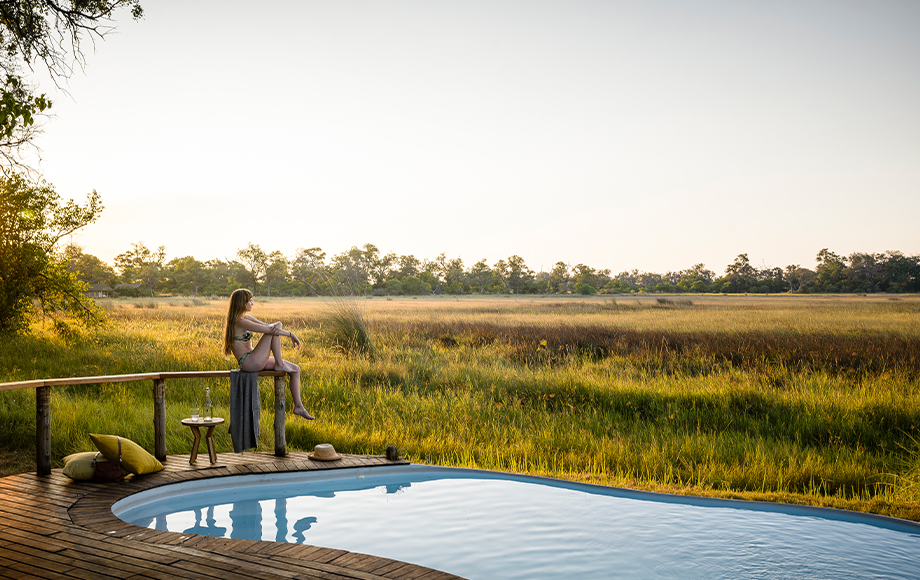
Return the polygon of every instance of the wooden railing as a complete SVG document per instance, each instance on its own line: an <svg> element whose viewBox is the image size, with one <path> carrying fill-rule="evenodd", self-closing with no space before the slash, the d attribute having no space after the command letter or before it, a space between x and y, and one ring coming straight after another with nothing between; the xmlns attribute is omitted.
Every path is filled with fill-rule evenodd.
<svg viewBox="0 0 920 580"><path fill-rule="evenodd" d="M161 372L121 375L44 379L4 383L0 383L0 391L34 388L36 393L36 463L38 476L51 474L51 442L50 409L51 388L57 386L125 382L151 380L153 384L152 395L153 399L154 455L161 462L166 460L166 413L165 400L167 379L204 378L230 378L230 370L218 371ZM285 373L278 371L261 371L258 376L274 376L274 454L280 457L286 455L285 425Z"/></svg>

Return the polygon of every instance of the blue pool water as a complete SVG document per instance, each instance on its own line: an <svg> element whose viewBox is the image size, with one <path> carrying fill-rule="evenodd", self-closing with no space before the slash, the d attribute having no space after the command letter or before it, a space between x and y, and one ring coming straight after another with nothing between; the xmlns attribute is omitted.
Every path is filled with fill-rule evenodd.
<svg viewBox="0 0 920 580"><path fill-rule="evenodd" d="M920 525L901 520L816 508L665 495L494 472L415 465L243 476L194 481L157 488L123 499L112 510L123 521L159 530L326 546L410 562L457 574L471 580L516 579L763 579L920 579Z"/></svg>

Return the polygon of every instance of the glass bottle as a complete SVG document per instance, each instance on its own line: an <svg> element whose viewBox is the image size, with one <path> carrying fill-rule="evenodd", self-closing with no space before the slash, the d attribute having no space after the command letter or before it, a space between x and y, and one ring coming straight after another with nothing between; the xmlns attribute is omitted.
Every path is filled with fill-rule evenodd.
<svg viewBox="0 0 920 580"><path fill-rule="evenodd" d="M212 405L210 395L210 390L209 386L206 390L205 401L203 411L203 417L205 421L212 421Z"/></svg>

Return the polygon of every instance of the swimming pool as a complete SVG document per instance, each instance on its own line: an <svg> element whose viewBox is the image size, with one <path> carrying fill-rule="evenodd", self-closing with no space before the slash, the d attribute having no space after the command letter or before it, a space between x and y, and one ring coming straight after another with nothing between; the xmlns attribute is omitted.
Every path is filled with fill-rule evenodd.
<svg viewBox="0 0 920 580"><path fill-rule="evenodd" d="M414 465L224 477L169 485L132 495L112 505L113 513L126 522L159 530L318 545L406 561L457 574L471 580L575 578L727 578L920 579L920 525L902 520L817 508L666 495L495 472Z"/></svg>

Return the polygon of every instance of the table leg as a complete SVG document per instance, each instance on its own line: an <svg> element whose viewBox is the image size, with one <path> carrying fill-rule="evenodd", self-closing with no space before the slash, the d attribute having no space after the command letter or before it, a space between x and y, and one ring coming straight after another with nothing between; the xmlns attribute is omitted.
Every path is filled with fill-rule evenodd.
<svg viewBox="0 0 920 580"><path fill-rule="evenodd" d="M211 464L216 464L216 452L215 447L212 436L213 431L215 426L213 425L208 428L206 435L206 441L208 449Z"/></svg>
<svg viewBox="0 0 920 580"><path fill-rule="evenodd" d="M197 458L201 436L198 426L192 425L190 427L192 431L194 436L194 440L190 457L189 464L195 464Z"/></svg>

